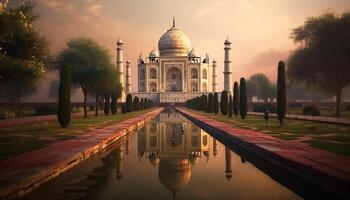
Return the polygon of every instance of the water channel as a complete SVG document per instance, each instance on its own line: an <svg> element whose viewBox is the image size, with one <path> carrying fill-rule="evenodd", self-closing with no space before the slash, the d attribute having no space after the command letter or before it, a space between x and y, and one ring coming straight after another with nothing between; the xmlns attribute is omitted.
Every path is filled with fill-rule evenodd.
<svg viewBox="0 0 350 200"><path fill-rule="evenodd" d="M257 168L252 164L221 143L209 134L175 111L168 111L162 113L148 124L134 133L127 136L104 152L97 155L63 174L57 178L43 185L30 194L23 198L27 199L120 199L233 199L303 199L297 194Z"/></svg>

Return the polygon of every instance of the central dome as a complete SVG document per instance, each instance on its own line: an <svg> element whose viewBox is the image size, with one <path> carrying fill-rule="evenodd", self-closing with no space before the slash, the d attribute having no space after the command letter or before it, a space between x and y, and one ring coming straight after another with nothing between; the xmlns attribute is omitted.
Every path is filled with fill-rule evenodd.
<svg viewBox="0 0 350 200"><path fill-rule="evenodd" d="M158 48L161 56L187 56L188 52L190 49L190 41L188 37L179 29L175 27L175 23L174 23L173 27L169 29L166 33L163 34L159 40L158 44Z"/></svg>

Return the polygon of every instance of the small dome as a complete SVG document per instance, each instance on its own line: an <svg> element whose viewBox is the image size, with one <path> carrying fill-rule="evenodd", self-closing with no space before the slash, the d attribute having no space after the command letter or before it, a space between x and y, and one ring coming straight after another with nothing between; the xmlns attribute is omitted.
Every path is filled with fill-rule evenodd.
<svg viewBox="0 0 350 200"><path fill-rule="evenodd" d="M172 160L160 160L158 172L158 176L160 180L160 181L168 190L172 192L176 192L182 189L187 186L191 179L191 169L189 165L189 163L187 159L176 159Z"/></svg>
<svg viewBox="0 0 350 200"><path fill-rule="evenodd" d="M117 45L123 45L124 43L120 38L117 42Z"/></svg>
<svg viewBox="0 0 350 200"><path fill-rule="evenodd" d="M197 53L194 49L193 47L192 49L189 53L188 56L192 58L197 57L199 57Z"/></svg>
<svg viewBox="0 0 350 200"><path fill-rule="evenodd" d="M163 34L159 40L158 44L158 48L161 56L186 56L189 54L187 54L190 48L190 41L188 37L179 29L175 26L175 22L172 28L170 28L167 32Z"/></svg>
<svg viewBox="0 0 350 200"><path fill-rule="evenodd" d="M224 43L226 45L230 45L232 43L228 40L228 36Z"/></svg>
<svg viewBox="0 0 350 200"><path fill-rule="evenodd" d="M159 52L156 50L154 49L150 52L149 57L152 58L159 57Z"/></svg>

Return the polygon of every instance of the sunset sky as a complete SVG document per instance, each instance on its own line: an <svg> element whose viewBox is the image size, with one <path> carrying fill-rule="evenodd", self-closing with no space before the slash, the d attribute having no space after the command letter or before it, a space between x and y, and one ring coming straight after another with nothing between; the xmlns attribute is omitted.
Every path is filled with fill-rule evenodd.
<svg viewBox="0 0 350 200"><path fill-rule="evenodd" d="M119 37L125 42L125 60L130 59L132 63L132 73L133 91L137 91L136 60L140 52L146 57L152 49L157 46L160 37L172 24L172 17L176 16L176 25L190 38L191 44L203 57L207 51L211 59L215 58L218 62L219 90L223 89L223 43L228 35L232 43L231 59L232 63L233 80L238 80L241 76L245 77L258 72L263 72L273 81L275 81L277 62L282 59L286 59L288 55L295 47L290 37L291 30L303 24L306 18L312 16L317 16L327 11L339 13L350 9L350 0L270 0L266 1L256 0L34 0L37 4L36 11L41 16L37 23L37 27L44 36L49 40L51 50L53 55L57 54L65 45L68 39L80 36L85 36L93 38L110 50L114 63L115 61L115 42Z"/></svg>

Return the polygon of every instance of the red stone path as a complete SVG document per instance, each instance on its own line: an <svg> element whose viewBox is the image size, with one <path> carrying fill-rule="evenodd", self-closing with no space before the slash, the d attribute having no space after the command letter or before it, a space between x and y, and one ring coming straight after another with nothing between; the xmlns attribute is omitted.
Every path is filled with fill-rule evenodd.
<svg viewBox="0 0 350 200"><path fill-rule="evenodd" d="M270 157L275 157L279 162L290 163L303 169L303 173L308 172L313 175L318 174L317 180L326 179L326 177L331 177L331 179L327 178L327 180L333 180L330 184L337 183L341 183L340 187L343 187L348 196L350 192L350 159L344 156L337 155L332 153L317 149L299 141L287 141L276 138L257 131L244 129L236 127L234 125L214 120L195 113L185 108L176 108L186 116L206 126L220 131L219 134L225 134L231 138L235 138L249 148L253 147L260 150L265 153Z"/></svg>
<svg viewBox="0 0 350 200"><path fill-rule="evenodd" d="M86 133L75 139L59 142L37 150L4 160L0 162L0 199L4 199L21 195L30 191L34 188L58 175L64 171L86 159L92 155L106 148L106 147L122 137L142 126L160 113L164 108L159 108L152 111L124 121L116 123L116 124Z"/></svg>

